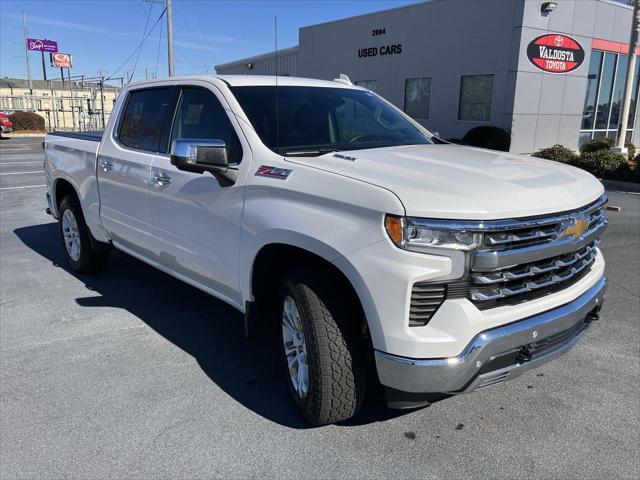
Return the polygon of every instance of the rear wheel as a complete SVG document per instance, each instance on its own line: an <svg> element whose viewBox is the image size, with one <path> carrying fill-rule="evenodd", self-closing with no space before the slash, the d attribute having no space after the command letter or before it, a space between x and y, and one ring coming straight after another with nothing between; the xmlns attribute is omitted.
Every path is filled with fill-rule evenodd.
<svg viewBox="0 0 640 480"><path fill-rule="evenodd" d="M351 297L338 288L329 276L315 275L305 271L296 271L287 275L281 290L280 300L281 312L281 346L289 389L295 405L308 423L317 426L334 423L348 419L357 413L363 401L365 390L366 368L364 358L364 338L359 328L358 314Z"/></svg>
<svg viewBox="0 0 640 480"><path fill-rule="evenodd" d="M106 248L99 250L95 248L92 242L91 234L85 222L79 202L75 196L69 195L63 199L58 210L61 239L63 243L65 255L70 264L75 271L81 273L86 273L100 270L106 266L110 251Z"/></svg>

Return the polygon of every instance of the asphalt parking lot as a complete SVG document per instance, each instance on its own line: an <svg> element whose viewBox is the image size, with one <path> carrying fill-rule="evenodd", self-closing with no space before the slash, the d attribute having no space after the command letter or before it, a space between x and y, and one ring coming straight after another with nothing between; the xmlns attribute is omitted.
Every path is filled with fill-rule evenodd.
<svg viewBox="0 0 640 480"><path fill-rule="evenodd" d="M305 426L292 407L270 338L252 342L244 339L240 314L222 303L122 253L114 252L107 270L95 276L73 274L66 265L53 218L45 214L41 138L0 140L0 479L37 478L175 478L200 477L247 478L640 478L640 195L610 192L610 204L623 207L621 213L610 213L610 226L602 246L608 263L609 291L601 319L575 348L561 358L504 385L469 395L450 398L410 413L387 412L374 390L361 414L347 424L312 429Z"/></svg>

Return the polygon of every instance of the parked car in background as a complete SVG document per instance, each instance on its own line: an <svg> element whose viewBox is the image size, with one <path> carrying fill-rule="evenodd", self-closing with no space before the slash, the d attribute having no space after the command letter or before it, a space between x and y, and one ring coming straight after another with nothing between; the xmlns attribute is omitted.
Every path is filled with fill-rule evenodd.
<svg viewBox="0 0 640 480"><path fill-rule="evenodd" d="M9 115L5 113L1 112L0 113L0 138L3 132L4 133L10 133L13 129L13 124L9 119Z"/></svg>
<svg viewBox="0 0 640 480"><path fill-rule="evenodd" d="M575 344L598 316L605 295L604 259L598 246L606 225L604 187L595 177L580 169L547 160L451 144L437 138L387 101L343 77L332 82L298 78L242 75L222 77L200 76L136 83L123 89L104 133L51 133L44 139L48 210L60 223L60 236L68 262L77 273L104 268L111 248L117 248L220 299L244 313L245 329L250 336L262 331L277 330L285 377L294 403L309 423L319 425L341 421L355 415L363 401L369 369L374 369L386 389L388 406L405 409L427 404L432 393L468 393L507 381L562 354Z"/></svg>

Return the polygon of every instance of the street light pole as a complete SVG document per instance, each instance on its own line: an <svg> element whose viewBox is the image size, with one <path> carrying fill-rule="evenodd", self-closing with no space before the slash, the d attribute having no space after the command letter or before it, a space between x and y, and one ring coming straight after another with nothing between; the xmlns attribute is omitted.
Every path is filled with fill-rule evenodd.
<svg viewBox="0 0 640 480"><path fill-rule="evenodd" d="M622 109L618 126L616 143L612 150L618 153L626 153L625 143L632 92L636 60L636 54L639 42L640 32L640 0L633 0L633 6L634 8L628 55L628 61L625 84L622 102Z"/></svg>
<svg viewBox="0 0 640 480"><path fill-rule="evenodd" d="M167 0L167 34L168 68L168 76L170 77L174 76L174 66L173 43L173 29L172 6L172 0Z"/></svg>

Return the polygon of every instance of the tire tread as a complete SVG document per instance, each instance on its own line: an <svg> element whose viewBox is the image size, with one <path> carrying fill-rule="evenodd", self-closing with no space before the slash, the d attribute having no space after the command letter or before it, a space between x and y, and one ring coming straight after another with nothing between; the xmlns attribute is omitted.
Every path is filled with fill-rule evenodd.
<svg viewBox="0 0 640 480"><path fill-rule="evenodd" d="M352 300L348 295L341 297L335 294L341 289L330 290L331 278L324 275L313 275L305 271L295 271L287 276L285 289L293 292L305 325L305 333L310 371L313 364L316 368L309 374L316 373L316 382L311 381L307 399L300 407L307 421L315 425L323 425L343 421L355 415L361 406L364 397L366 370L363 352L363 341Z"/></svg>

